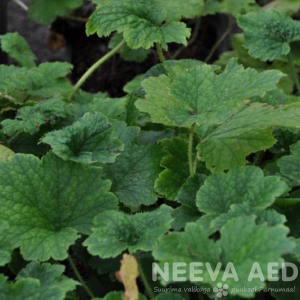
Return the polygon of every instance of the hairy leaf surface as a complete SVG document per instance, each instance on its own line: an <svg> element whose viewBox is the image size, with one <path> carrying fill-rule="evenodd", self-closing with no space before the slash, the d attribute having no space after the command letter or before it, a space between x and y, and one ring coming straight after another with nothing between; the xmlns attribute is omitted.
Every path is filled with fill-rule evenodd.
<svg viewBox="0 0 300 300"><path fill-rule="evenodd" d="M88 251L94 255L98 255L102 258L114 257L121 253L124 250L128 249L130 253L134 253L138 250L149 251L153 249L157 242L157 238L169 230L172 219L171 214L172 209L166 205L162 205L156 210L151 212L139 213L132 215L128 215L119 211L112 211L103 213L96 217L94 220L95 227L93 228L93 232L83 244L88 247Z"/></svg>
<svg viewBox="0 0 300 300"><path fill-rule="evenodd" d="M110 181L100 179L102 173L100 168L87 167L73 162L65 162L53 154L49 153L40 160L32 155L17 154L8 162L0 162L0 176L1 180L0 191L0 217L9 224L11 229L7 236L16 247L21 245L21 252L25 259L46 261L51 257L60 261L67 257L66 251L78 236L77 231L87 234L91 232L93 218L100 213L107 210L116 209L117 203L116 197L108 192L111 185Z"/></svg>

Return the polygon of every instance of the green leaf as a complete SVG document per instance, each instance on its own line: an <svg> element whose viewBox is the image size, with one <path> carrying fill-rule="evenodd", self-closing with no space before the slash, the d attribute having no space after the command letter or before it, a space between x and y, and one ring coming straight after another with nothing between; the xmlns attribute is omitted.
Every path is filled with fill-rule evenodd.
<svg viewBox="0 0 300 300"><path fill-rule="evenodd" d="M298 11L300 6L298 0L275 0L263 6L262 9L265 10L269 9L276 10L280 12L283 12L289 15L293 15L297 14Z"/></svg>
<svg viewBox="0 0 300 300"><path fill-rule="evenodd" d="M0 36L1 43L1 47L4 52L8 53L9 56L17 61L20 65L24 67L29 68L35 67L35 62L33 62L37 59L35 55L33 54L24 38L20 36L17 32L13 33L8 33L4 35Z"/></svg>
<svg viewBox="0 0 300 300"><path fill-rule="evenodd" d="M88 234L91 232L93 218L101 212L117 208L117 200L115 196L108 192L112 183L100 179L102 173L100 168L87 167L73 162L65 162L53 154L49 153L40 160L32 155L17 154L8 162L0 162L0 176L1 180L0 191L0 218L4 220L9 224L11 229L7 236L15 247L21 246L21 252L25 259L46 261L51 257L57 260L64 260L67 256L67 249L74 241L78 237L77 232Z"/></svg>
<svg viewBox="0 0 300 300"><path fill-rule="evenodd" d="M300 67L300 41L294 41L296 42L292 42L289 44L291 49L290 53L292 57L292 60L295 66ZM283 61L287 63L288 63L288 60L286 56L280 56L278 59Z"/></svg>
<svg viewBox="0 0 300 300"><path fill-rule="evenodd" d="M227 174L221 173L214 174L207 179L202 187L198 190L196 203L199 210L208 213L227 213L232 203L233 204L241 204L246 203L253 207L265 208L273 204L276 196L277 198L289 189L288 185L277 176L270 176L264 177L262 170L256 167L238 167L228 172Z"/></svg>
<svg viewBox="0 0 300 300"><path fill-rule="evenodd" d="M196 195L199 189L204 183L206 176L202 174L196 174L192 177L189 177L185 183L181 187L175 199L183 205L177 208L171 213L175 220L173 221L172 226L175 230L179 230L184 227L186 223L191 222L196 222L200 217L200 213L196 205Z"/></svg>
<svg viewBox="0 0 300 300"><path fill-rule="evenodd" d="M144 74L139 74L141 75L137 75L134 79L129 82L123 87L123 91L127 93L130 93L141 87L141 82L144 78Z"/></svg>
<svg viewBox="0 0 300 300"><path fill-rule="evenodd" d="M163 292L165 293L161 293L154 298L154 300L185 300L185 298L184 298L179 294L171 292Z"/></svg>
<svg viewBox="0 0 300 300"><path fill-rule="evenodd" d="M253 97L249 100L251 100L251 103L258 102L262 103L266 103L272 106L276 107L276 106L285 104L285 102L287 102L289 97L283 92L283 90L277 88L270 91L266 92L265 96L261 98L262 97Z"/></svg>
<svg viewBox="0 0 300 300"><path fill-rule="evenodd" d="M258 278L253 278L252 281L247 280L254 262L258 263L265 278L267 278L267 262L276 262L280 264L284 261L280 256L293 248L294 245L286 236L289 229L281 225L269 227L264 223L260 225L255 225L255 216L253 216L239 217L229 221L221 230L221 239L216 242L208 238L202 226L195 223L189 223L185 228L185 232L173 232L159 238L159 245L154 249L153 254L156 260L159 260L162 269L164 261L169 263L169 274L173 274L172 265L173 262L185 262L187 266L181 266L179 270L187 272L184 275L187 279L193 281L189 276L189 268L191 263L202 261L210 264L213 271L214 272L219 262L221 262L221 270L213 280L205 266L201 267L203 280L200 284L208 283L215 288L215 282L224 282L230 287L229 292L236 295L247 297L254 296L254 293L243 292L243 287L249 288L264 287L265 283ZM238 282L232 276L222 279L225 272L225 268L230 261L233 265L238 277ZM196 275L195 284L199 283L199 276ZM233 287L241 290L233 292ZM172 275L168 281L173 281ZM232 274L231 270L228 274Z"/></svg>
<svg viewBox="0 0 300 300"><path fill-rule="evenodd" d="M149 113L153 122L168 125L189 126L196 122L199 126L204 123L213 124L221 124L235 112L242 108L245 99L255 96L263 96L266 91L273 89L280 78L284 76L280 71L266 71L258 73L253 69L245 69L241 66L237 64L237 59L231 59L228 63L227 67L221 75L215 75L212 68L209 65L197 66L187 69L180 75L173 80L173 76L168 76L162 75L157 78L150 77L141 83L146 92L146 100L140 100L136 101L136 105L140 111Z"/></svg>
<svg viewBox="0 0 300 300"><path fill-rule="evenodd" d="M285 156L276 161L278 162L277 163L280 168L280 170L283 175L295 180L299 182L300 180L300 162L299 158L300 150L300 141L298 141L298 142L290 146L290 150L292 154L288 156Z"/></svg>
<svg viewBox="0 0 300 300"><path fill-rule="evenodd" d="M62 274L65 270L65 265L56 264L52 265L48 263L41 264L38 262L34 261L29 263L25 268L21 270L15 280L30 278L38 279L44 291L50 290L54 287L58 287L66 293L75 289L76 289L76 285L80 285L80 283Z"/></svg>
<svg viewBox="0 0 300 300"><path fill-rule="evenodd" d="M245 157L251 153L267 149L274 145L276 141L272 134L274 126L283 127L299 127L299 104L297 103L275 109L267 104L254 103L232 117L210 134L197 146L198 154L198 158L202 161L206 161L207 168L214 172L221 171L243 165L247 163Z"/></svg>
<svg viewBox="0 0 300 300"><path fill-rule="evenodd" d="M66 94L70 92L72 88L68 81L65 77L68 73L70 73L73 67L71 64L64 62L65 63L59 62L52 63L43 63L39 65L37 69L32 69L32 73L35 70L44 77L42 82L37 84L33 84L27 93L32 96L40 96L45 98L49 98L55 95L60 94Z"/></svg>
<svg viewBox="0 0 300 300"><path fill-rule="evenodd" d="M39 280L30 278L23 279L18 281L14 283L10 282L6 283L7 277L0 273L0 293L4 300L42 300L47 299L64 300L65 294L61 288L55 286L48 289L44 289L40 284Z"/></svg>
<svg viewBox="0 0 300 300"><path fill-rule="evenodd" d="M40 126L47 123L56 123L58 117L65 117L71 113L70 107L64 102L62 98L54 98L42 101L33 106L27 106L19 109L16 116L16 119L13 120L7 119L1 122L3 127L2 131L8 135L13 135L17 131L33 134L39 131Z"/></svg>
<svg viewBox="0 0 300 300"><path fill-rule="evenodd" d="M283 209L283 212L286 217L287 220L288 221L284 224L289 227L290 231L290 235L296 238L300 238L300 222L299 213L300 206L299 199L295 199L295 205L293 202L293 205L289 206L284 203L282 204L285 204L280 207Z"/></svg>
<svg viewBox="0 0 300 300"><path fill-rule="evenodd" d="M225 13L229 13L233 15L250 12L251 11L259 10L259 6L257 5L255 0L224 0L220 3L222 4L221 12Z"/></svg>
<svg viewBox="0 0 300 300"><path fill-rule="evenodd" d="M55 20L57 16L62 16L70 14L72 10L81 6L82 6L82 0L70 0L66 1L54 0L32 0L29 5L29 14L31 18L37 22L47 25L51 24Z"/></svg>
<svg viewBox="0 0 300 300"><path fill-rule="evenodd" d="M126 145L125 149L117 159L115 163L111 165L105 165L103 178L112 180L112 184L111 191L115 193L121 202L130 206L137 207L142 204L146 205L150 205L156 202L158 196L154 189L154 183L162 169L160 166L160 162L164 154L160 147L153 145L146 146L133 144Z"/></svg>
<svg viewBox="0 0 300 300"><path fill-rule="evenodd" d="M270 60L272 61L282 55L287 55L290 51L289 43L300 38L300 23L292 19L284 13L281 13L274 10L267 10L256 13L250 13L243 16L239 17L237 21L239 26L244 30L246 41L245 48L249 50L249 54L255 58L259 58L263 61Z"/></svg>
<svg viewBox="0 0 300 300"><path fill-rule="evenodd" d="M95 114L86 113L83 117L73 124L60 130L47 133L41 140L44 143L49 144L52 148L54 153L65 160L71 160L76 162L87 163L97 162L106 163L113 163L124 147L123 143L119 139L113 138L115 131L114 127L109 122L107 117L97 111Z"/></svg>
<svg viewBox="0 0 300 300"><path fill-rule="evenodd" d="M203 16L209 15L212 14L216 14L214 13L219 12L222 6L223 5L219 2L214 0L206 0L205 3L205 8Z"/></svg>
<svg viewBox="0 0 300 300"><path fill-rule="evenodd" d="M6 238L9 227L8 223L2 220L0 220L0 266L4 266L5 264L10 262L11 258L11 255L14 248L13 246L7 238Z"/></svg>
<svg viewBox="0 0 300 300"><path fill-rule="evenodd" d="M6 161L8 162L15 154L12 150L2 145L0 145L0 161Z"/></svg>
<svg viewBox="0 0 300 300"><path fill-rule="evenodd" d="M143 62L147 57L151 50L149 49L146 50L141 47L137 49L132 49L126 44L121 48L120 53L121 57L125 60L130 61ZM123 35L120 33L116 33L111 39L109 42L108 47L110 49L112 49L118 45L123 39Z"/></svg>
<svg viewBox="0 0 300 300"><path fill-rule="evenodd" d="M94 220L95 227L93 228L93 232L84 243L83 245L88 247L89 252L94 255L98 255L102 258L114 257L123 252L121 251L128 249L129 253L134 253L138 250L149 251L156 245L158 237L168 231L172 220L171 215L172 208L162 204L157 210L151 212L139 213L132 215L128 215L122 212L116 211L105 212L96 217Z"/></svg>
<svg viewBox="0 0 300 300"><path fill-rule="evenodd" d="M166 23L161 26L159 26L173 10L169 11L173 7L176 9L176 5L182 2L179 0L175 0L162 2L154 0L144 1L146 0L126 0L121 2L117 0L111 0L99 4L96 10L90 18L86 26L88 35L96 33L100 36L107 36L113 31L123 32L124 38L130 48L135 49L141 48L148 49L156 42L162 44L163 49L167 49L167 43L172 42L187 44L186 38L190 37L190 31L184 23L176 22L169 24ZM175 15L175 11L171 18L179 19L183 11L180 11L180 15ZM165 9L164 5L168 7L168 10Z"/></svg>
<svg viewBox="0 0 300 300"><path fill-rule="evenodd" d="M241 204L231 204L230 209L227 214L222 214L211 222L211 227L215 228L219 230L229 221L235 218L243 216L247 216L256 215L257 217L255 221L257 225L259 225L266 222L268 226L273 226L280 225L286 222L285 216L276 212L275 210L271 209L266 210L260 207L251 207L248 202Z"/></svg>

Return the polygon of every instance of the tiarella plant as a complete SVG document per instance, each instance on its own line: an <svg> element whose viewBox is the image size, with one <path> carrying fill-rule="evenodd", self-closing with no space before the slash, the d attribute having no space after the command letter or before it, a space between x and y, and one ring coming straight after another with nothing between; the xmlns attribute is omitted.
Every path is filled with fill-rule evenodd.
<svg viewBox="0 0 300 300"><path fill-rule="evenodd" d="M273 1L261 9L254 1L174 0L94 0L97 7L86 25L87 35L96 33L101 37L115 32L109 43L110 52L94 64L73 87L65 77L73 69L71 64L62 62L35 64L36 58L23 38L15 32L0 36L1 48L20 65L0 65L0 118L1 122L0 173L0 299L61 300L65 299L140 300L237 299L241 298L291 300L300 298L298 270L300 266L300 159L300 113L299 54L300 22L290 17L300 5L298 1ZM183 20L193 17L198 31L201 17L218 12L233 14L245 34L233 35L233 50L225 53L213 64L192 60L165 60L169 42L189 46L191 31ZM156 48L161 62L123 87L127 95L121 98L110 98L104 93L89 94L80 89L85 80L103 63L117 52L126 60L144 61L152 47ZM58 15L64 15L80 5L81 1L45 1L33 0L29 8L30 16L47 25ZM228 29L216 44L210 56L230 31L232 19L230 15Z"/></svg>

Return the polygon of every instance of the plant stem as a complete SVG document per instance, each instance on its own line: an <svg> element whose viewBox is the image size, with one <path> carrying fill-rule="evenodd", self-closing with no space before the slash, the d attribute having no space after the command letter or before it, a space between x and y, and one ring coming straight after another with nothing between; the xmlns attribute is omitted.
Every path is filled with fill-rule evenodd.
<svg viewBox="0 0 300 300"><path fill-rule="evenodd" d="M188 154L189 162L190 176L192 176L194 175L193 160L193 150L192 152L193 148L192 149L193 145L193 136L195 124L196 123L192 124L189 136Z"/></svg>
<svg viewBox="0 0 300 300"><path fill-rule="evenodd" d="M259 166L260 165L262 160L265 153L264 151L261 151L257 152L255 156L254 163L255 166Z"/></svg>
<svg viewBox="0 0 300 300"><path fill-rule="evenodd" d="M290 52L287 56L289 64L290 67L295 81L298 91L298 95L300 95L300 85L297 73L294 66L291 54Z"/></svg>
<svg viewBox="0 0 300 300"><path fill-rule="evenodd" d="M24 9L24 10L28 11L28 8L22 1L18 0L12 0L12 2L14 2Z"/></svg>
<svg viewBox="0 0 300 300"><path fill-rule="evenodd" d="M227 37L231 30L232 26L232 20L233 18L231 14L229 16L229 22L227 30L224 33L216 43L212 49L209 54L204 61L206 63L210 60L216 50L225 38Z"/></svg>
<svg viewBox="0 0 300 300"><path fill-rule="evenodd" d="M138 269L140 274L141 280L142 280L145 287L150 297L150 299L153 299L155 296L149 284L142 267L140 261L137 257L137 255L134 255L138 263Z"/></svg>
<svg viewBox="0 0 300 300"><path fill-rule="evenodd" d="M196 25L194 30L193 33L192 37L188 42L186 47L184 46L178 49L175 53L171 58L171 59L175 59L181 52L184 49L189 46L193 43L194 43L198 36L200 25L201 21L200 23L201 18L199 17L197 17L196 20Z"/></svg>
<svg viewBox="0 0 300 300"><path fill-rule="evenodd" d="M17 99L14 98L8 95L4 95L1 93L0 92L0 97L1 97L10 101L14 101L17 102Z"/></svg>
<svg viewBox="0 0 300 300"><path fill-rule="evenodd" d="M76 276L81 283L84 288L89 296L92 298L96 298L95 297L88 287L87 286L83 280L76 267L73 262L71 257L69 253L68 255L68 260Z"/></svg>
<svg viewBox="0 0 300 300"><path fill-rule="evenodd" d="M120 50L125 43L125 40L122 40L119 44L108 53L104 56L88 69L85 73L76 84L73 89L73 91L69 94L68 99L70 101L76 92L89 76L102 64L117 52Z"/></svg>
<svg viewBox="0 0 300 300"><path fill-rule="evenodd" d="M7 142L8 146L9 145L19 136L21 132L17 131Z"/></svg>
<svg viewBox="0 0 300 300"><path fill-rule="evenodd" d="M156 43L156 46L159 57L162 63L166 62L165 61L161 48L159 43Z"/></svg>

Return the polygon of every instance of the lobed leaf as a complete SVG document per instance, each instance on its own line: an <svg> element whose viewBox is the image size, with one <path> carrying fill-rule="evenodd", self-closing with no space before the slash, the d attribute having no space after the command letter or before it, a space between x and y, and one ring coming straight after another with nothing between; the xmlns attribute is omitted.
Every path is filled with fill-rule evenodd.
<svg viewBox="0 0 300 300"><path fill-rule="evenodd" d="M9 224L11 229L7 236L15 247L21 246L21 252L25 259L46 261L51 257L57 260L64 260L67 256L67 250L78 236L77 231L87 234L91 233L92 221L94 217L104 211L117 208L117 198L109 192L111 182L100 180L101 174L101 169L86 166L72 162L65 162L53 154L49 153L40 160L32 155L17 154L8 162L0 162L0 176L1 180L0 189L0 217Z"/></svg>
<svg viewBox="0 0 300 300"><path fill-rule="evenodd" d="M251 153L267 149L277 143L272 134L275 126L280 127L299 127L299 104L297 103L288 105L283 107L275 108L266 104L254 103L230 118L223 124L210 134L197 146L198 154L198 158L202 161L206 161L207 168L214 172L230 169L247 163L245 157Z"/></svg>
<svg viewBox="0 0 300 300"><path fill-rule="evenodd" d="M121 2L117 0L110 0L105 2L101 2L90 18L86 26L88 35L92 34L96 32L100 37L104 35L107 36L113 31L123 32L124 38L130 48L137 49L141 47L145 49L152 47L154 42L162 44L163 49L167 49L167 43L172 42L187 44L186 38L190 37L190 29L186 28L185 23L175 22L169 24L165 23L161 27L159 26L170 14L170 18L178 20L185 11L179 11L176 4L181 5L182 1L176 0L162 2L158 0L136 0L126 0ZM204 3L197 1L197 5ZM190 13L190 8L187 13ZM198 11L193 12L197 14Z"/></svg>
<svg viewBox="0 0 300 300"><path fill-rule="evenodd" d="M167 76L163 75L157 78L150 77L141 83L146 92L146 100L140 100L136 101L136 106L140 111L149 113L154 123L161 123L166 125L189 126L196 122L199 125L204 123L211 124L221 124L233 114L243 108L244 100L254 96L263 96L266 91L273 89L280 78L284 76L280 71L266 71L258 73L253 69L245 69L237 63L237 59L231 59L223 73L219 75L214 74L213 69L207 65L190 67L173 79L174 75Z"/></svg>
<svg viewBox="0 0 300 300"><path fill-rule="evenodd" d="M94 255L98 255L102 258L114 257L123 252L121 251L128 249L129 253L134 253L138 250L149 251L153 249L157 242L157 238L169 230L172 219L170 214L172 209L166 205L162 205L156 210L151 212L139 213L132 215L128 215L119 211L113 211L102 213L94 219L95 226L92 233L83 244L83 245L88 247L89 252Z"/></svg>
<svg viewBox="0 0 300 300"><path fill-rule="evenodd" d="M2 145L0 145L0 161L6 161L8 162L15 154L11 149L6 147Z"/></svg>
<svg viewBox="0 0 300 300"><path fill-rule="evenodd" d="M60 130L47 133L41 139L42 142L48 144L52 147L54 153L63 159L83 163L91 163L97 161L103 163L113 163L124 147L123 143L119 139L113 138L115 131L114 126L109 121L107 117L97 111L95 114L86 113L83 117L73 124Z"/></svg>
<svg viewBox="0 0 300 300"><path fill-rule="evenodd" d="M9 56L14 59L23 67L30 68L35 67L35 62L33 62L37 59L35 55L33 54L24 38L20 36L17 32L13 33L8 33L4 35L0 36L1 43L1 47L4 52L8 53Z"/></svg>
<svg viewBox="0 0 300 300"><path fill-rule="evenodd" d="M197 275L193 278L189 277L189 271L190 263L199 263L199 260L210 264L213 273L215 271L219 262L221 263L220 273L215 272L215 276L213 280L209 273L208 268L203 267L200 269L203 271L201 284L207 283L214 287L216 282L222 281L230 286L229 293L245 297L254 296L254 293L245 292L244 288L256 288L264 287L265 283L258 278L253 278L252 281L247 280L254 262L258 262L263 275L267 279L267 263L271 261L281 264L283 260L280 256L294 247L294 244L286 237L288 229L282 225L273 227L269 227L264 223L260 225L255 225L255 216L252 216L240 217L230 220L221 230L221 239L216 242L208 238L202 226L195 223L189 223L185 228L185 232L173 232L159 238L159 245L155 247L153 254L155 259L159 260L162 270L164 262L169 262L169 274L173 274L172 265L173 262L185 262L187 266L181 266L180 270L185 272L184 276L189 280L197 284L199 279ZM228 263L232 263L236 272L239 280L235 281L232 275L222 280L226 267ZM168 281L173 281L172 275Z"/></svg>
<svg viewBox="0 0 300 300"><path fill-rule="evenodd" d="M282 55L287 55L290 51L289 43L300 39L300 23L294 20L285 14L274 10L266 10L256 13L250 13L243 16L239 17L237 21L239 26L244 30L246 41L245 48L249 50L249 54L255 58L259 58L263 61L276 59Z"/></svg>
<svg viewBox="0 0 300 300"><path fill-rule="evenodd" d="M227 174L221 173L214 174L207 179L202 187L198 190L196 204L200 211L217 214L227 213L232 204L241 204L246 203L253 207L265 208L273 204L276 196L277 198L289 189L288 185L277 176L270 176L264 177L262 170L256 167L238 167L228 172Z"/></svg>
<svg viewBox="0 0 300 300"><path fill-rule="evenodd" d="M4 266L5 264L9 263L11 259L11 255L14 248L13 246L7 238L7 233L9 229L9 227L8 223L2 220L0 220L0 266Z"/></svg>

